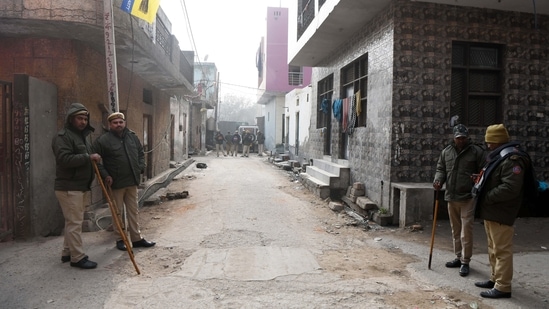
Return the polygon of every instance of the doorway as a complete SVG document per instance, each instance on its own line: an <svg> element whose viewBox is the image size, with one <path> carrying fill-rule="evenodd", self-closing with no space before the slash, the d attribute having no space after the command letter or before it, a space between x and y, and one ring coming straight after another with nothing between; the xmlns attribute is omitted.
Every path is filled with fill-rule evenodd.
<svg viewBox="0 0 549 309"><path fill-rule="evenodd" d="M143 115L143 147L145 155L145 159L146 167L145 172L143 176L144 177L143 182L151 178L152 178L152 169L153 165L152 154L152 115Z"/></svg>
<svg viewBox="0 0 549 309"><path fill-rule="evenodd" d="M12 175L12 147L11 142L12 140L11 121L12 83L0 81L0 98L1 102L0 115L0 241L6 240L13 237L13 229L14 219L13 208L14 202L13 198Z"/></svg>

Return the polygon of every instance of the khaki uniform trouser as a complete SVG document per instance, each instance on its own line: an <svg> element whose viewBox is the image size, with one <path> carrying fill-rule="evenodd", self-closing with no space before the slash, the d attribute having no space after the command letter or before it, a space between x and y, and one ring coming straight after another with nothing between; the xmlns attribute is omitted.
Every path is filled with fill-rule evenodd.
<svg viewBox="0 0 549 309"><path fill-rule="evenodd" d="M245 155L249 155L250 147L249 145L244 145L243 143L243 149L242 153L243 157Z"/></svg>
<svg viewBox="0 0 549 309"><path fill-rule="evenodd" d="M258 144L258 154L261 155L263 154L264 150L264 144Z"/></svg>
<svg viewBox="0 0 549 309"><path fill-rule="evenodd" d="M495 288L502 292L511 292L511 284L513 273L513 243L514 227L498 223L497 222L484 220L484 224L487 237L488 249L488 254L491 270L490 281L495 282Z"/></svg>
<svg viewBox="0 0 549 309"><path fill-rule="evenodd" d="M85 205L89 198L90 191L55 191L55 194L60 204L65 221L64 236L64 240L62 252L62 256L70 256L73 263L79 262L85 255L83 248L82 240L81 236L82 232L82 226L84 215Z"/></svg>
<svg viewBox="0 0 549 309"><path fill-rule="evenodd" d="M130 237L130 239L133 243L142 239L139 222L138 199L138 193L137 186L130 186L120 189L112 190L112 197L117 207L119 216L118 217L123 227L127 227ZM118 240L122 240L122 237L119 232L117 227L113 225L113 229ZM127 225L124 224L124 206L125 206Z"/></svg>
<svg viewBox="0 0 549 309"><path fill-rule="evenodd" d="M236 156L238 152L238 145L240 144L232 144L231 147L231 151L232 155Z"/></svg>
<svg viewBox="0 0 549 309"><path fill-rule="evenodd" d="M226 155L223 149L223 144L216 144L216 148L217 156L219 156L219 152L221 151L223 155Z"/></svg>
<svg viewBox="0 0 549 309"><path fill-rule="evenodd" d="M226 143L225 148L226 151L228 155L231 155L232 144Z"/></svg>
<svg viewBox="0 0 549 309"><path fill-rule="evenodd" d="M460 259L463 264L469 264L472 256L473 248L473 234L474 212L474 203L473 199L462 201L448 201L448 210L452 233L454 252L456 256Z"/></svg>

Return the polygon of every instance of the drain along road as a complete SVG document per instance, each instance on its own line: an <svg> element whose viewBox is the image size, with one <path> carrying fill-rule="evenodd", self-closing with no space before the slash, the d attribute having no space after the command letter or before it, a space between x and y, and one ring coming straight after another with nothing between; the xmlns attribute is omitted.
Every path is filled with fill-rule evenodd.
<svg viewBox="0 0 549 309"><path fill-rule="evenodd" d="M547 308L547 252L540 249L516 256L513 298L506 300L483 300L473 282L488 279L489 272L484 244L476 246L469 277L459 277L457 270L444 268L444 262L453 258L449 245L450 234L446 222L442 222L436 238L432 270L427 270L430 230L427 225L424 231L412 232L408 229L386 228L360 223L344 212L336 213L327 208L327 203L310 194L286 172L270 163L263 157L217 157L211 154L205 157L196 157L195 162L181 173L162 193L189 191L188 198L168 201L141 209L142 232L147 239L158 242L154 248L134 248L135 260L142 274L138 276L126 253L115 249L113 232L105 231L84 233L84 242L87 254L100 265L95 270L79 270L60 262L61 237L40 238L31 241L0 244L0 303L2 308ZM478 241L486 237L478 225L475 230ZM195 163L207 163L207 169L198 169Z"/></svg>

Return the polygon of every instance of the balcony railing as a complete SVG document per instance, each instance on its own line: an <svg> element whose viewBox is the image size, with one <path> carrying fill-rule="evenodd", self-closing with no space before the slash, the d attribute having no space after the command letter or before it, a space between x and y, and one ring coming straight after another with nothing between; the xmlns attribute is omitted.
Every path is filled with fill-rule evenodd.
<svg viewBox="0 0 549 309"><path fill-rule="evenodd" d="M298 86L303 84L303 73L299 72L289 72L288 78L289 84L290 85L294 86Z"/></svg>
<svg viewBox="0 0 549 309"><path fill-rule="evenodd" d="M156 21L157 21L156 32L156 42L165 52L167 56L172 60L171 53L172 48L171 43L171 35L167 28L161 20L157 18Z"/></svg>
<svg viewBox="0 0 549 309"><path fill-rule="evenodd" d="M179 67L180 73L188 80L191 85L194 84L194 63L192 62L194 59L194 52L192 51L181 51L180 56L180 60Z"/></svg>

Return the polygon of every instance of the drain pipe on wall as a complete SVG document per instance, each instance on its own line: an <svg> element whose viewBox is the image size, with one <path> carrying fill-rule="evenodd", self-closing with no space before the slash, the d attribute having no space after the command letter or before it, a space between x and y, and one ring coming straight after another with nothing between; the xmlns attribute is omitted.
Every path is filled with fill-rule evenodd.
<svg viewBox="0 0 549 309"><path fill-rule="evenodd" d="M381 187L381 192L380 201L381 207L385 207L383 205L383 196L384 192L383 189L384 185L384 181L382 180L380 181ZM389 209L388 207L385 208Z"/></svg>

